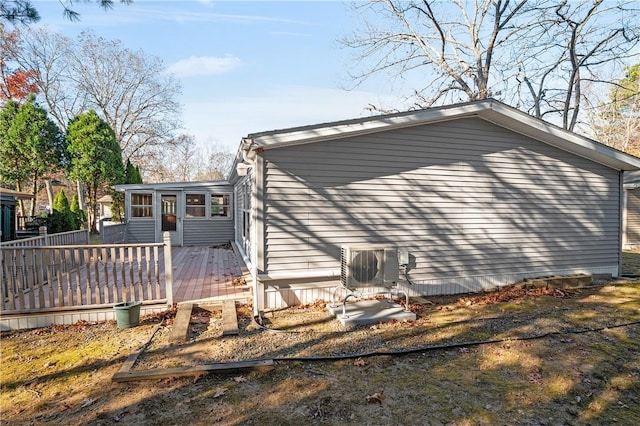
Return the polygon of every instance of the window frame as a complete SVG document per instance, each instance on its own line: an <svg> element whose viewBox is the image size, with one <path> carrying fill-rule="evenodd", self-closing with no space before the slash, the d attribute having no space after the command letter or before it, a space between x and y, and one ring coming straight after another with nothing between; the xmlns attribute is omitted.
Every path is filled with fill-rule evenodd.
<svg viewBox="0 0 640 426"><path fill-rule="evenodd" d="M207 193L203 191L189 191L191 192L184 191L184 218L187 220L206 220L208 217L207 201L208 201ZM203 205L188 205L189 199L188 201L189 196L197 196L203 196ZM192 215L188 214L188 207L192 207L196 208L201 207L203 214L200 216Z"/></svg>
<svg viewBox="0 0 640 426"><path fill-rule="evenodd" d="M130 220L149 220L155 218L154 193L153 191L137 191L135 192L131 192L129 198L129 216ZM150 204L134 204L134 196L150 196ZM143 209L149 209L150 215L141 216L133 215L136 208Z"/></svg>
<svg viewBox="0 0 640 426"><path fill-rule="evenodd" d="M232 212L232 194L227 192L208 192L208 219L213 220L222 220L233 219ZM213 215L213 200L222 196L225 202L217 208L221 208L226 213Z"/></svg>

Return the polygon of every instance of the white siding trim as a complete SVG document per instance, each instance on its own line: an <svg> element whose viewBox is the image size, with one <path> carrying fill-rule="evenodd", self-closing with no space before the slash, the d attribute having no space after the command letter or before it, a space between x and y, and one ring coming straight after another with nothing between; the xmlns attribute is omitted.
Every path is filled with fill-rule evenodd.
<svg viewBox="0 0 640 426"><path fill-rule="evenodd" d="M576 274L610 274L617 277L620 269L615 265L593 268L575 268L546 271L532 271L509 274L441 278L421 281L410 284L403 280L398 283L397 289L411 297L462 294L480 292L495 289L519 282L527 278L532 278L556 275L560 276ZM294 306L309 304L319 300L331 302L337 288L341 286L339 279L332 281L323 281L318 283L301 285L296 283L263 286L264 310L279 309ZM367 288L366 292L371 293L389 291L389 288ZM338 293L339 297L344 293Z"/></svg>

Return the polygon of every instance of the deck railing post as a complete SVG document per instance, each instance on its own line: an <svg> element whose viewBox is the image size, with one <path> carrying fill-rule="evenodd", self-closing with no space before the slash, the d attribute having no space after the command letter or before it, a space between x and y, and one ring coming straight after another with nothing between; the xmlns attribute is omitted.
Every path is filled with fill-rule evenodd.
<svg viewBox="0 0 640 426"><path fill-rule="evenodd" d="M167 304L172 307L173 303L173 288L172 265L171 236L170 233L165 231L163 234L163 241L164 245L163 249L164 253L165 284Z"/></svg>
<svg viewBox="0 0 640 426"><path fill-rule="evenodd" d="M44 246L48 246L49 244L49 240L48 236L47 227L45 226L41 226L38 228L39 234L39 236L41 236L43 241L42 242L40 245Z"/></svg>

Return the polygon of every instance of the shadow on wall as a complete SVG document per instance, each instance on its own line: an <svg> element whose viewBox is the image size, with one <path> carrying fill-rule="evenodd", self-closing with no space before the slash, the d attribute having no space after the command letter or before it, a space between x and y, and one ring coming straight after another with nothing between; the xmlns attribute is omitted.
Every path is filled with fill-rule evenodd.
<svg viewBox="0 0 640 426"><path fill-rule="evenodd" d="M269 273L339 268L341 244L384 243L407 248L414 257L413 280L533 271L545 271L618 265L619 172L478 119L466 119L389 132L264 151L266 165L265 196L266 268Z"/></svg>

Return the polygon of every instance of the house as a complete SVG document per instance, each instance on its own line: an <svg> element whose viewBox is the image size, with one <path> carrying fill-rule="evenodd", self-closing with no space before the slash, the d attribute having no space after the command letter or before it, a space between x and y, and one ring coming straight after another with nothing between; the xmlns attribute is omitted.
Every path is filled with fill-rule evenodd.
<svg viewBox="0 0 640 426"><path fill-rule="evenodd" d="M401 248L407 265L401 286L412 295L450 294L480 290L515 282L527 277L577 273L606 273L619 276L621 264L623 193L623 172L640 169L639 159L535 118L492 99L456 105L252 134L243 139L236 159L236 167L229 180L234 189L235 240L253 274L255 311L332 298L334 289L340 284L342 247L375 245Z"/></svg>
<svg viewBox="0 0 640 426"><path fill-rule="evenodd" d="M623 230L624 228L623 239L623 247L628 248L635 248L640 247L640 171L628 172L624 174L624 203L625 207L624 211Z"/></svg>
<svg viewBox="0 0 640 426"><path fill-rule="evenodd" d="M100 219L107 218L111 218L112 216L111 206L113 202L111 195L104 195L97 200L98 208L98 216Z"/></svg>
<svg viewBox="0 0 640 426"><path fill-rule="evenodd" d="M115 188L125 192L127 240L137 242L160 242L162 231L172 231L174 245L218 244L232 239L251 271L255 311L332 299L342 280L344 254L374 248L385 256L372 259L376 275L388 261L404 292L413 295L455 294L491 288L527 278L554 274L593 273L620 274L623 208L623 172L640 170L639 159L535 118L492 99L428 109L251 134L242 139L229 181L217 182L119 185ZM363 275L372 272L365 264ZM368 289L375 292L377 283Z"/></svg>
<svg viewBox="0 0 640 426"><path fill-rule="evenodd" d="M234 238L234 226L231 205L233 188L227 181L218 182L194 182L114 185L114 189L125 194L125 203L126 241L138 243L163 242L162 233L166 231L170 232L172 244L178 246L201 245L214 245L228 242Z"/></svg>
<svg viewBox="0 0 640 426"><path fill-rule="evenodd" d="M30 194L5 188L0 188L0 241L4 242L5 241L15 240L18 236L18 226L16 212L17 203L19 199L26 200L31 199L34 197Z"/></svg>

